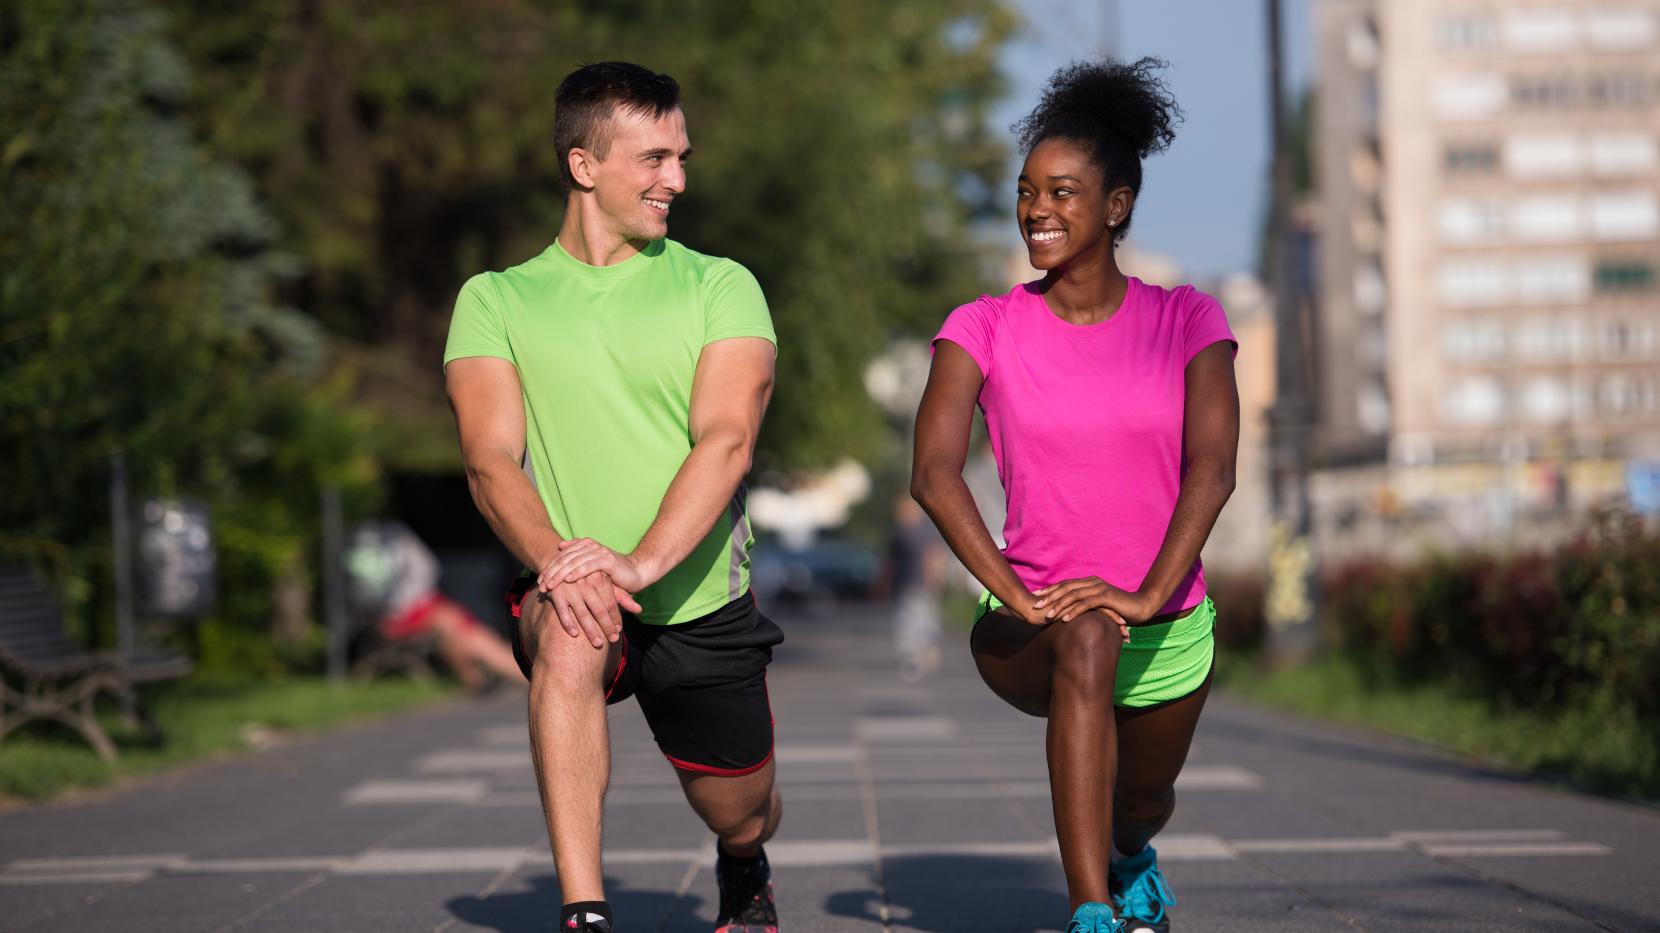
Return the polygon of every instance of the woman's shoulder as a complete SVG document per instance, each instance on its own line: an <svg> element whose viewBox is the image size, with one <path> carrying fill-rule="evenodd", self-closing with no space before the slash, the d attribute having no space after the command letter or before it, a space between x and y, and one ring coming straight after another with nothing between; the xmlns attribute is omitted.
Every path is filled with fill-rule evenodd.
<svg viewBox="0 0 1660 933"><path fill-rule="evenodd" d="M1144 301L1177 314L1186 315L1221 311L1221 307L1217 299L1189 284L1180 285L1173 288L1167 288L1132 278L1141 288Z"/></svg>
<svg viewBox="0 0 1660 933"><path fill-rule="evenodd" d="M946 321L958 320L964 323L972 322L985 326L994 326L1020 306L1029 298L1035 282L1015 285L1006 293L998 295L985 294L974 300L959 306L951 312Z"/></svg>

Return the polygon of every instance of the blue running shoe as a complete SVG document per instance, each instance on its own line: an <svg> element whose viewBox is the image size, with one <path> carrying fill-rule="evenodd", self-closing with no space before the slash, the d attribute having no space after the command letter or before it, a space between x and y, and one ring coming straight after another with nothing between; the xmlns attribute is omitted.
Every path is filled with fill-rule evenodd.
<svg viewBox="0 0 1660 933"><path fill-rule="evenodd" d="M1141 853L1112 863L1109 869L1109 888L1114 906L1126 925L1126 933L1169 933L1170 921L1166 907L1175 905L1175 898L1157 864L1155 850L1149 845Z"/></svg>
<svg viewBox="0 0 1660 933"><path fill-rule="evenodd" d="M1067 927L1066 933L1125 933L1125 922L1115 918L1111 909L1108 905L1096 902L1086 902L1077 909Z"/></svg>

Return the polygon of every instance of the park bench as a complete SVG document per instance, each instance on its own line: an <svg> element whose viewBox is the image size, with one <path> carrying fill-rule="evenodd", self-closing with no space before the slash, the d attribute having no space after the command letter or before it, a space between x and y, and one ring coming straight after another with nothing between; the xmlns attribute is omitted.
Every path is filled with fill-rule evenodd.
<svg viewBox="0 0 1660 933"><path fill-rule="evenodd" d="M188 657L165 651L143 651L127 661L109 653L85 651L72 643L63 630L62 615L57 599L24 565L0 565L0 741L15 728L34 720L54 720L78 732L106 762L116 757L116 749L97 721L93 704L99 693L117 694L136 684L176 678L188 674L192 667ZM13 686L12 677L21 683L20 689ZM160 734L150 722L152 734Z"/></svg>

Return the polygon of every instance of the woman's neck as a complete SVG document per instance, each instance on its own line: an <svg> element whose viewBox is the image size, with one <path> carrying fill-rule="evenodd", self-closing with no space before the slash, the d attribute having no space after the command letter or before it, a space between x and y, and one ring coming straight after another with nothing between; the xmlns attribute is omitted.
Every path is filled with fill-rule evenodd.
<svg viewBox="0 0 1660 933"><path fill-rule="evenodd" d="M1109 244L1103 256L1078 256L1071 262L1050 270L1040 285L1040 291L1047 305L1055 315L1070 324L1084 326L1101 323L1111 318L1120 308L1128 292L1128 280L1118 268L1114 251Z"/></svg>

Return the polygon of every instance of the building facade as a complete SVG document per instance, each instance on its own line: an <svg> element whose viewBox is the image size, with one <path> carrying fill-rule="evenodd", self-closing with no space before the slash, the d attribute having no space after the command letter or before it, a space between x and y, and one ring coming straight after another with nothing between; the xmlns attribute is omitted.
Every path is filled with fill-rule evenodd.
<svg viewBox="0 0 1660 933"><path fill-rule="evenodd" d="M1656 278L1660 255L1660 5L1651 0L1325 0L1316 9L1318 93L1313 146L1319 169L1314 213L1320 236L1318 350L1322 445L1333 463L1371 458L1379 464L1372 478L1327 476L1331 514L1417 514L1431 535L1469 541L1561 539L1588 506L1607 502L1660 456L1660 301ZM1538 534L1515 534L1530 520Z"/></svg>

